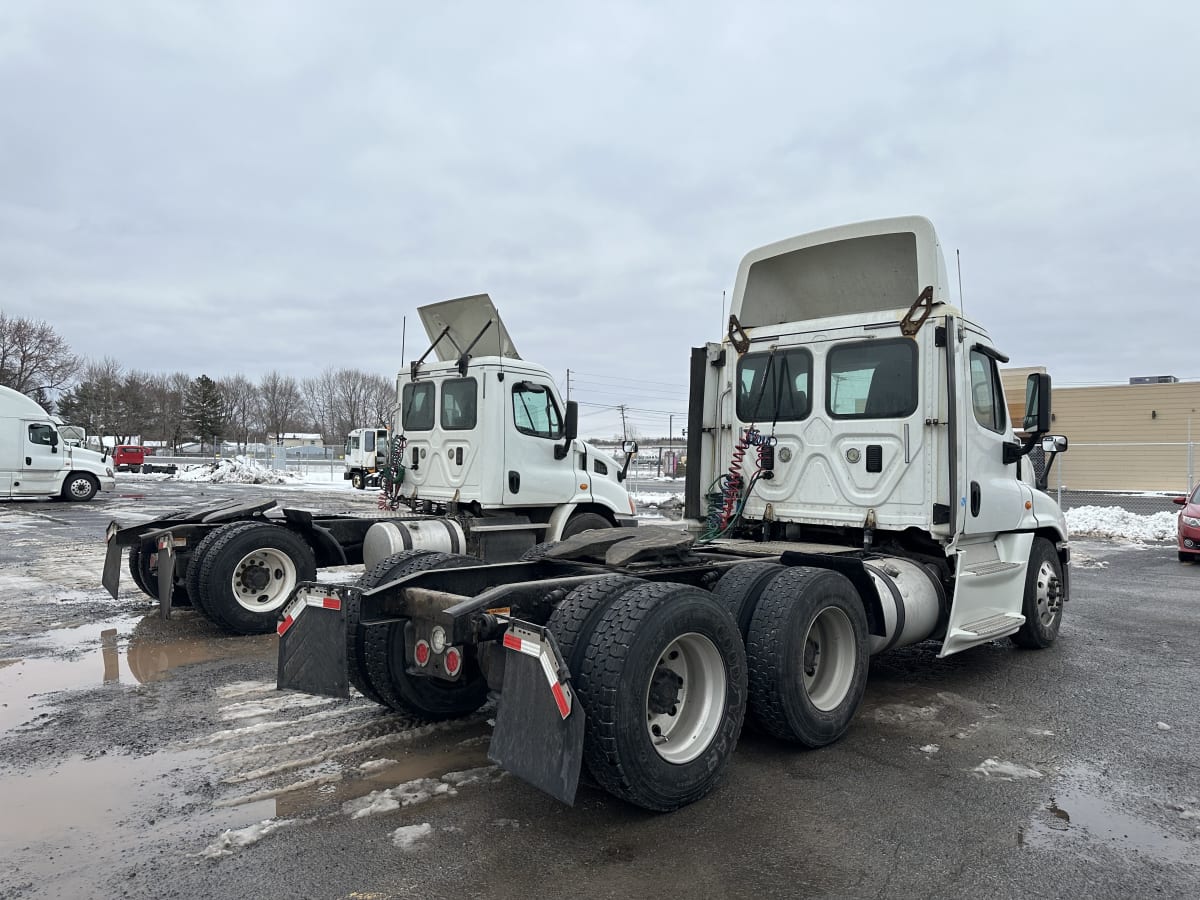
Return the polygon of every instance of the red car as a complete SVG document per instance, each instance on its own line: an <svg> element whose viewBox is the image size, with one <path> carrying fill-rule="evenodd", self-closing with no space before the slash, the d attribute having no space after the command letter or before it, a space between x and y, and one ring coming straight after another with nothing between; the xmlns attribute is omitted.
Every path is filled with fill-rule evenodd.
<svg viewBox="0 0 1200 900"><path fill-rule="evenodd" d="M1178 554L1180 562L1200 561L1200 484L1189 495L1172 498L1175 503L1184 507L1179 511L1178 523Z"/></svg>

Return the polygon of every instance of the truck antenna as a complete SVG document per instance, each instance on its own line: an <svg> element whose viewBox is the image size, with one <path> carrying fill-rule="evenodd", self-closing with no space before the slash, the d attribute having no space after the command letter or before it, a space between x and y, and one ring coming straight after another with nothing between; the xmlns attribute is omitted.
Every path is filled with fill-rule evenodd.
<svg viewBox="0 0 1200 900"><path fill-rule="evenodd" d="M403 370L406 345L406 316L402 316L402 338L401 357L400 366Z"/></svg>
<svg viewBox="0 0 1200 900"><path fill-rule="evenodd" d="M965 317L965 304L962 292L962 284L961 261L960 250L956 247L956 262L958 274L958 283L960 298L960 311Z"/></svg>
<svg viewBox="0 0 1200 900"><path fill-rule="evenodd" d="M719 333L723 334L726 330L727 326L725 312L726 291L722 290L721 313L721 320Z"/></svg>

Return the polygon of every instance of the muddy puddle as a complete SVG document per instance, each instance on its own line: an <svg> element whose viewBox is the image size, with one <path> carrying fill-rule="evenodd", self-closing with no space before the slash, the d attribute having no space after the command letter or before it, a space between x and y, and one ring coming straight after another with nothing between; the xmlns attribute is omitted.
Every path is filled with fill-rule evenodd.
<svg viewBox="0 0 1200 900"><path fill-rule="evenodd" d="M1195 796L1151 805L1138 802L1145 794L1116 785L1097 771L1087 766L1072 766L1066 770L1028 827L1018 832L1018 844L1032 848L1060 850L1081 842L1102 845L1123 853L1133 853L1156 861L1200 866L1200 832L1190 839L1178 836L1176 832L1195 831L1200 822L1200 804Z"/></svg>
<svg viewBox="0 0 1200 900"><path fill-rule="evenodd" d="M29 656L0 658L0 733L29 720L52 704L57 693L103 686L146 684L168 678L178 669L193 664L224 659L253 658L270 659L275 655L276 639L274 635L242 637L219 634L196 635L194 623L180 621L195 614L176 612L173 619L165 622L155 613L143 616L122 616L75 627L51 629L40 634Z"/></svg>

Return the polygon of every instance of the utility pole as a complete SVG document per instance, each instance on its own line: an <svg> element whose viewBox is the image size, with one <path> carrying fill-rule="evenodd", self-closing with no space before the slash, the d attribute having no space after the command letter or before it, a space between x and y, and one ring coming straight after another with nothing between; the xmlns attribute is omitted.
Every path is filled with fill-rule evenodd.
<svg viewBox="0 0 1200 900"><path fill-rule="evenodd" d="M625 409L625 404L618 405L622 421L622 427L623 441L627 440L627 431Z"/></svg>
<svg viewBox="0 0 1200 900"><path fill-rule="evenodd" d="M566 371L566 399L569 403L571 392L571 370L568 368Z"/></svg>

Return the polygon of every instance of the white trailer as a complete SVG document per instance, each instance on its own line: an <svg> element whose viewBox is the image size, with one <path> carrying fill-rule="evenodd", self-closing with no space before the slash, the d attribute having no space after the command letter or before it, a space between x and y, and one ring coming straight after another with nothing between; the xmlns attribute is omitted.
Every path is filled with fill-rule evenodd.
<svg viewBox="0 0 1200 900"><path fill-rule="evenodd" d="M73 501L88 501L100 490L113 490L116 485L113 468L106 452L100 453L78 446L76 429L72 428L65 436L59 432L64 427L32 399L10 388L0 386L0 499L50 497Z"/></svg>

